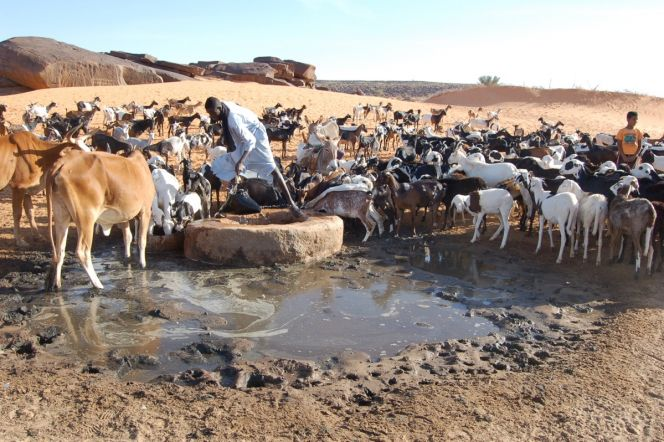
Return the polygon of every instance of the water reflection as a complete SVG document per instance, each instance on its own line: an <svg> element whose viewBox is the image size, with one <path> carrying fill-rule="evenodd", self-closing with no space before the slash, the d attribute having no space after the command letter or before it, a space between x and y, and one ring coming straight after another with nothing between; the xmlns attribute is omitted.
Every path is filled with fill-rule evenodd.
<svg viewBox="0 0 664 442"><path fill-rule="evenodd" d="M221 339L244 338L254 341L253 354L266 356L324 358L341 350L352 349L367 352L373 356L392 355L410 343L485 335L496 328L482 318L464 316L465 306L444 301L428 293L432 275L416 268L432 271L440 265L468 274L468 268L475 265L478 279L482 265L464 256L434 252L426 247L420 262L414 259L412 267L408 262L388 265L369 260L356 260L351 263L336 263L332 266L292 266L285 269L212 269L177 258L153 257L148 271L132 270L115 261L110 253L98 259L95 265L103 265L102 280L107 289L92 297L84 277L74 277L67 283L82 284L52 298L42 297L43 309L33 322L39 328L57 325L67 332L63 342L54 351L74 355L81 359L103 363L111 350L159 357L161 370L179 370L184 363L173 354L185 345L209 336ZM148 314L157 310L166 313L165 319Z"/></svg>

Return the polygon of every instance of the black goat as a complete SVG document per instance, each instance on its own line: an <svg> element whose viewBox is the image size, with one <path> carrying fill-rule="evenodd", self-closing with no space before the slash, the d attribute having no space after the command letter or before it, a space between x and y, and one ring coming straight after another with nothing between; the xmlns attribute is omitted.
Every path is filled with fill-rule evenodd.
<svg viewBox="0 0 664 442"><path fill-rule="evenodd" d="M195 114L190 116L171 116L168 118L169 124L169 131L168 135L170 136L173 134L171 129L173 124L177 123L185 129L185 133L188 134L189 127L195 119L200 119L200 113Z"/></svg>
<svg viewBox="0 0 664 442"><path fill-rule="evenodd" d="M127 143L118 140L114 138L103 133L98 132L91 136L91 145L97 149L95 150L101 150L116 154L121 151L123 151L126 153L132 150L132 146Z"/></svg>
<svg viewBox="0 0 664 442"><path fill-rule="evenodd" d="M287 153L287 144L293 136L295 130L298 126L297 123L291 123L290 126L277 127L271 126L265 126L266 131L270 142L275 141L280 141L282 144L282 158L285 158Z"/></svg>
<svg viewBox="0 0 664 442"><path fill-rule="evenodd" d="M142 120L136 120L131 123L129 129L129 137L137 137L144 133L146 130L153 131L155 124L155 119L144 119Z"/></svg>
<svg viewBox="0 0 664 442"><path fill-rule="evenodd" d="M219 191L221 190L222 184L221 180L213 173L210 164L204 163L199 171L203 174L204 178L208 181L211 186L211 191L214 190L216 194L217 206L219 209L220 205Z"/></svg>
<svg viewBox="0 0 664 442"><path fill-rule="evenodd" d="M206 179L202 173L194 171L191 167L191 161L188 159L183 159L181 163L183 166L183 174L184 192L195 192L200 196L202 204L202 218L210 218L211 192L211 183Z"/></svg>
<svg viewBox="0 0 664 442"><path fill-rule="evenodd" d="M441 179L438 181L446 186L446 191L442 201L445 205L445 216L442 228L446 229L448 225L448 218L449 212L452 206L451 202L456 195L467 195L474 191L487 189L487 185L482 178L470 177L465 178L447 178ZM454 224L453 219L449 226L452 227Z"/></svg>

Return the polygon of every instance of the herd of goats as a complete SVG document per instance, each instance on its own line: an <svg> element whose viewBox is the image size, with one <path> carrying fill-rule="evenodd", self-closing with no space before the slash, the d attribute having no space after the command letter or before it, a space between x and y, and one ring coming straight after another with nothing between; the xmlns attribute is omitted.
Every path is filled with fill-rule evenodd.
<svg viewBox="0 0 664 442"><path fill-rule="evenodd" d="M511 213L518 210L519 230L532 232L534 219L540 217L536 253L541 249L544 231L547 226L550 243L554 249L553 225L559 226L560 244L556 262L561 263L566 244L572 259L583 236L583 260L587 261L590 236L597 238L596 265L602 262L602 239L608 230L611 261L624 255L625 237L630 238L637 277L640 271L642 255L647 261L647 270L650 274L656 257L662 267L661 251L664 246L664 177L664 145L650 144L646 135L638 164L633 168L617 163L618 153L613 135L565 131L563 122L552 124L540 117L538 130L528 134L517 125L512 132L500 127L500 111L469 111L468 119L443 130L442 123L451 106L429 112L393 110L391 104L356 105L347 116L311 119L303 113L306 107L284 108L280 103L264 109L261 118L271 142L282 144L281 159L274 157L294 201L303 209L358 219L366 229L365 242L377 227L381 236L386 227L398 237L406 212L413 235L431 212L431 229L453 227L456 213L472 215L475 243L486 228L486 215L496 215L500 223L491 240L502 234L501 249L507 245ZM27 105L21 125L5 121L6 106L0 104L0 148L20 157L28 148L59 153L54 156L45 155L29 174L8 159L0 174L0 187L12 186L16 243L21 243L19 224L23 207L35 230L30 195L47 185L50 232L54 251L55 287L59 286L63 241L58 235L58 210L52 208L55 197L69 211L60 232L74 222L79 232L92 229L95 222L107 234L113 224L124 230L127 257L131 238L129 221L140 216L139 251L144 266L145 234L168 235L184 229L191 220L212 217L213 190L220 217L222 182L212 173L211 162L228 151L222 144L222 127L197 111L202 102L191 104L189 98L171 99L161 108L155 100L148 105L130 104L118 107L102 107L100 98L77 102L77 110L61 115L51 110L57 105ZM154 189L146 190L147 203L126 210L115 207L112 216L105 195L121 192L111 178L97 179L84 168L93 169L82 152L98 151L102 169L123 170L108 158L115 157L142 163L136 171L115 180L143 187L146 182L133 182L134 177L149 172ZM87 172L84 193L100 187L100 194L87 197L98 210L80 206L77 211L98 213L86 229L79 222L82 215L72 214L73 199L59 188L68 187L70 195L75 184L56 180L51 168L67 168L73 174ZM286 207L285 191L248 173L233 183L230 192L244 191L259 207ZM102 287L90 263L91 238L79 240L78 256L95 286ZM288 143L297 135L302 137L292 162L284 168ZM192 167L191 154L198 149L205 154L205 162L197 169ZM93 129L89 127L96 112L102 112L104 128ZM72 155L81 157L82 170L63 160ZM126 189L130 197L140 198L134 189ZM37 161L24 154L23 162ZM41 124L44 134L37 135L36 130ZM367 130L372 119L373 133Z"/></svg>

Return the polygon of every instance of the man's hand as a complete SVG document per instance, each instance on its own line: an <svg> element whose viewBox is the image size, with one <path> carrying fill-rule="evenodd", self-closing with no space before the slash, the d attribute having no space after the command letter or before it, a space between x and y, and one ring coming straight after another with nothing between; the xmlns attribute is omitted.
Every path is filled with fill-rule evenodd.
<svg viewBox="0 0 664 442"><path fill-rule="evenodd" d="M235 170L236 176L238 176L243 172L245 168L243 164L243 161L238 161L235 166Z"/></svg>

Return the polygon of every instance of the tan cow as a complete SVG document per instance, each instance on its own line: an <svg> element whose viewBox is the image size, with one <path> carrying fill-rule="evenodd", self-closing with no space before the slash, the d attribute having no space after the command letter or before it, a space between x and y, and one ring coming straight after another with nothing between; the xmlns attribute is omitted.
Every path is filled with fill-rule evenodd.
<svg viewBox="0 0 664 442"><path fill-rule="evenodd" d="M65 137L65 142L56 143L43 141L30 132L20 132L6 136L0 137L0 191L8 185L12 188L12 201L15 243L20 246L25 245L25 241L20 238L20 222L22 214L22 205L28 217L30 225L35 233L37 233L37 226L34 218L31 195L35 194L43 189L45 174L60 156L64 150L77 147L84 150L90 150L83 142L84 137L73 139L72 135L79 127L73 129Z"/></svg>
<svg viewBox="0 0 664 442"><path fill-rule="evenodd" d="M95 222L100 225L106 235L113 225L118 225L123 231L126 258L130 257L132 237L129 221L137 217L138 222L138 245L141 268L146 266L145 251L152 202L156 192L149 168L142 153L138 151L132 152L127 158L103 152L91 152L71 151L56 162L46 176L46 187L50 236L53 253L51 267L46 283L46 290L61 288L61 271L64 258L68 230L71 222L75 224L78 234L76 254L94 287L103 288L92 265L91 252Z"/></svg>

